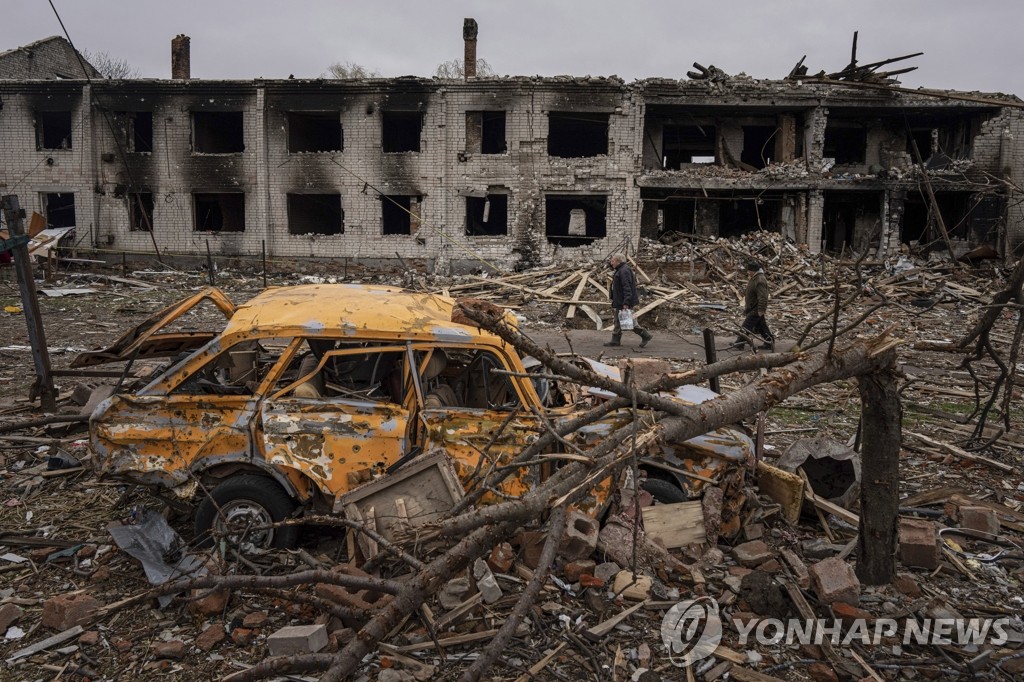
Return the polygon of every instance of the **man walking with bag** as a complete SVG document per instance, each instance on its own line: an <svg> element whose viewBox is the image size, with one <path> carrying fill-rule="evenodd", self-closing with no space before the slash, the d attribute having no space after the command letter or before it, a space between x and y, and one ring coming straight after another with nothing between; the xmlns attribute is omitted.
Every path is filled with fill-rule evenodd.
<svg viewBox="0 0 1024 682"><path fill-rule="evenodd" d="M653 337L651 333L636 325L632 320L632 309L639 304L639 296L635 277L623 254L615 253L610 256L608 262L609 267L614 271L610 293L612 302L614 327L611 341L604 344L604 346L620 346L623 328L630 329L641 337L640 347L646 347ZM623 326L619 319L621 314L629 319L627 325Z"/></svg>
<svg viewBox="0 0 1024 682"><path fill-rule="evenodd" d="M745 302L744 313L745 317L742 328L762 337L766 342L758 348L764 350L774 350L774 337L767 324L766 317L767 306L769 298L769 289L767 279L763 269L757 261L749 261L746 266L747 270L753 274L745 291ZM742 336L738 336L735 343L730 347L740 349L746 344L746 339Z"/></svg>

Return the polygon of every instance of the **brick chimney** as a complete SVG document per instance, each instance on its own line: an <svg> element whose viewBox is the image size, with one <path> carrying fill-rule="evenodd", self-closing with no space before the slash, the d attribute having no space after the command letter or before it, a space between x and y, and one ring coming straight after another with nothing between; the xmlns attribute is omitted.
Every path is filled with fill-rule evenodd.
<svg viewBox="0 0 1024 682"><path fill-rule="evenodd" d="M190 38L182 33L172 39L171 48L171 79L187 80L190 79Z"/></svg>
<svg viewBox="0 0 1024 682"><path fill-rule="evenodd" d="M477 62L476 49L477 43L478 25L475 19L471 18L465 18L463 31L464 41L464 76L466 80L476 77L476 66Z"/></svg>

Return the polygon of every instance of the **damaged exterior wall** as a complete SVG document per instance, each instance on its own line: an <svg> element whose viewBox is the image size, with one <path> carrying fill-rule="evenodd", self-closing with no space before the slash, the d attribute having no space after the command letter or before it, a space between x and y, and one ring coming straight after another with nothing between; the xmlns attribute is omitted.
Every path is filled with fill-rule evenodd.
<svg viewBox="0 0 1024 682"><path fill-rule="evenodd" d="M1024 214L998 179L1016 182L1024 175L1024 116L1020 109L900 93L737 77L715 83L653 79L632 83L600 78L476 78L466 82L429 79L198 81L0 81L0 146L5 156L0 182L31 210L40 210L45 193L74 192L80 243L117 258L124 251L186 255L239 255L287 258L411 259L444 269L485 262L500 268L549 263L565 258L600 258L623 243L663 232L662 208L667 201L691 203L674 207L698 235L736 234L761 227L789 234L812 250L867 247L885 256L900 246L903 218L925 223L920 180L907 149L906 117L919 122L916 139L934 139L942 154L922 149L936 193L949 196L948 228L958 227L966 245L991 243L1007 256L1024 241ZM549 114L570 121L607 121L607 153L562 157L549 154ZM663 169L665 127L696 120L714 130L714 163L682 163L678 169ZM289 195L339 196L344 224L331 235L289 230ZM240 116L242 151L197 153L197 112ZM341 150L293 152L289 148L290 113L306 113L328 128L340 125ZM466 235L467 197L507 196L507 234ZM569 235L548 235L548 196L604 214L604 224L588 236L575 222ZM71 110L73 132L71 149L36 149L36 111ZM408 122L422 121L417 151L383 152L386 113ZM408 234L383 234L381 194L412 197ZM472 112L504 112L505 151L480 154L480 120ZM236 200L215 208L242 220L237 194L244 197L244 229L208 229L199 211L211 210L196 194ZM152 151L133 151L125 131L133 112L151 116ZM131 227L128 201L136 192L151 194L153 233ZM836 146L854 162L838 163L826 154ZM224 134L218 127L202 136Z"/></svg>

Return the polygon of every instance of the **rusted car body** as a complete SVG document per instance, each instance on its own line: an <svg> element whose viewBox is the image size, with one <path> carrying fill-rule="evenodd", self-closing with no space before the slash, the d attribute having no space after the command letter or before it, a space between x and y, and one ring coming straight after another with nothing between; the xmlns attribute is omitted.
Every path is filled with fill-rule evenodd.
<svg viewBox="0 0 1024 682"><path fill-rule="evenodd" d="M442 448L451 457L461 480L468 485L490 466L500 466L543 432L542 417L556 424L609 397L598 390L564 386L530 373L514 348L495 335L452 320L454 299L393 288L338 284L271 288L237 307L216 289L207 290L157 313L106 349L80 355L74 366L174 355L180 356L142 388L116 394L100 404L90 419L91 439L101 473L168 489L186 498L205 490L196 521L199 532L231 511L250 520L277 520L294 504L331 511L339 497L422 453ZM726 428L680 444L664 445L663 457L647 459L645 467L692 495L750 459L752 441L738 429ZM228 319L220 332L167 331L182 315L204 301L212 302ZM543 467L526 467L504 481L496 497L521 495L546 474ZM629 416L620 412L573 435L584 449L600 440ZM597 485L582 507L598 511L609 499L610 481ZM691 404L716 396L697 386L679 388L674 397ZM614 377L618 369L582 358L585 366ZM255 494L245 494L255 480L260 482ZM269 505L257 498L274 497Z"/></svg>

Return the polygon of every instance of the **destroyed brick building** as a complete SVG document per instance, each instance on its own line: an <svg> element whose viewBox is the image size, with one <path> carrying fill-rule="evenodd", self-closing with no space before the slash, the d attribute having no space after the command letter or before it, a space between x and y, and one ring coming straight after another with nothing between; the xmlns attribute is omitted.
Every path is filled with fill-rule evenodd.
<svg viewBox="0 0 1024 682"><path fill-rule="evenodd" d="M1017 184L1024 175L1024 115L1019 98L1005 95L911 90L863 83L822 83L810 77L760 81L743 75L680 80L649 79L626 83L614 77L475 77L453 80L410 77L368 79L190 80L189 40L178 35L172 48L172 79L108 80L56 79L0 65L0 187L22 196L22 206L43 213L51 227L76 225L78 246L110 258L126 253L177 255L267 256L277 258L412 259L433 268L484 262L503 269L570 258L597 258L639 238L669 233L732 236L759 229L781 232L814 252L843 250L891 255L904 243L936 243L962 252L984 243L1008 258L1024 241L1024 221ZM475 55L476 31L465 32L467 55Z"/></svg>

